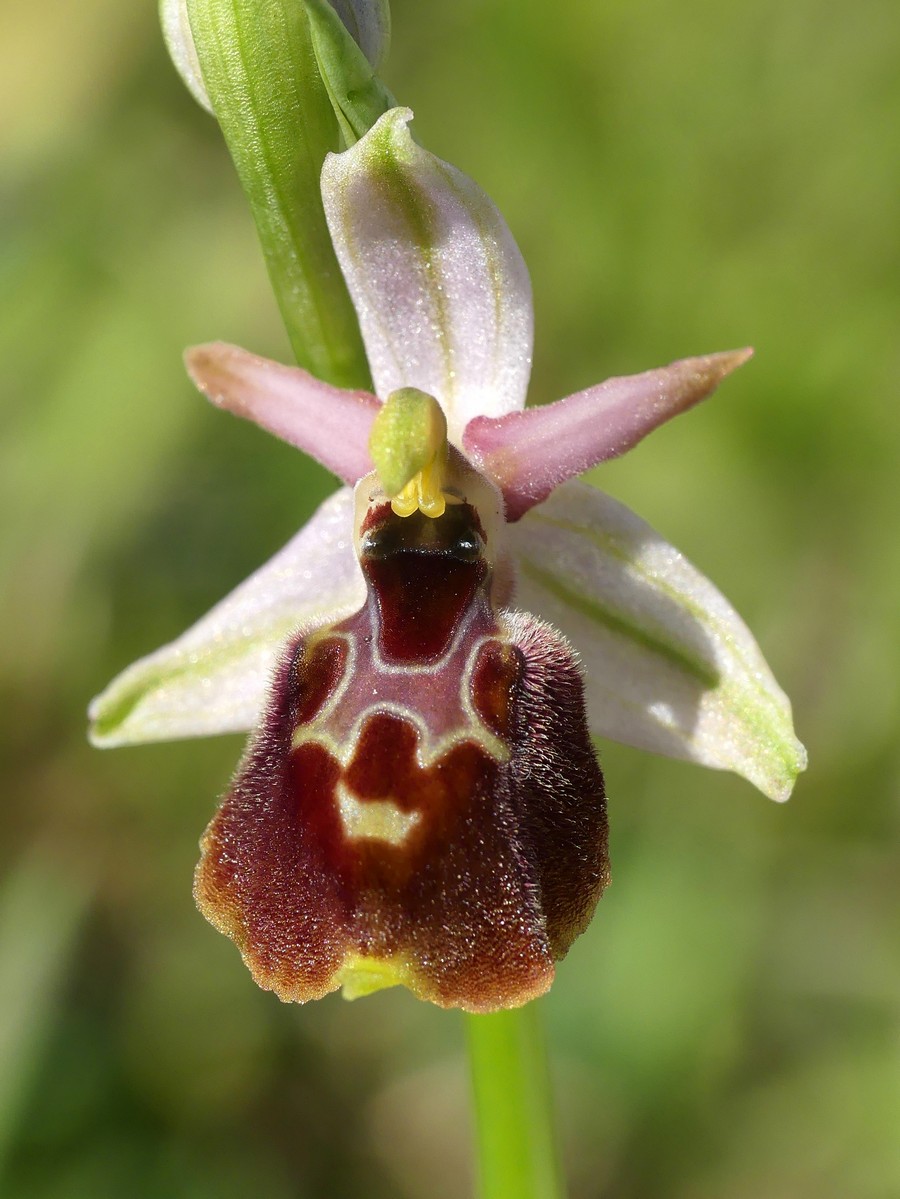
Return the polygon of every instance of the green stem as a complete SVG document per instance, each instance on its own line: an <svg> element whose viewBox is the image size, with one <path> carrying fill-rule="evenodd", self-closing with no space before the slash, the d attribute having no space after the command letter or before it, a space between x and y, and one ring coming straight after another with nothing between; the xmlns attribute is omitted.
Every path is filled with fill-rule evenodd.
<svg viewBox="0 0 900 1199"><path fill-rule="evenodd" d="M188 0L188 13L205 84L256 222L272 284L298 363L326 382L349 387L368 387L369 374L356 317L328 233L319 186L321 167L327 152L342 148L337 121L317 64L304 4L291 0Z"/></svg>
<svg viewBox="0 0 900 1199"><path fill-rule="evenodd" d="M548 1065L544 1037L537 1003L531 1003L522 1008L488 1015L467 1016L469 1058L473 1090L481 1199L563 1199L565 1191L555 1145Z"/></svg>

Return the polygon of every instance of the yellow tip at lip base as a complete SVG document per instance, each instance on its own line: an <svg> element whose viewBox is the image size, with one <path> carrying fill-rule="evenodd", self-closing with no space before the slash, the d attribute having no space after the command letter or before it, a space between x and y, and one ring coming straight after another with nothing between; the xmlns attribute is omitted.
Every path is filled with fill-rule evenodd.
<svg viewBox="0 0 900 1199"><path fill-rule="evenodd" d="M400 985L410 986L411 974L404 962L359 955L353 955L347 959L339 975L343 998L351 1001L368 995L380 990Z"/></svg>

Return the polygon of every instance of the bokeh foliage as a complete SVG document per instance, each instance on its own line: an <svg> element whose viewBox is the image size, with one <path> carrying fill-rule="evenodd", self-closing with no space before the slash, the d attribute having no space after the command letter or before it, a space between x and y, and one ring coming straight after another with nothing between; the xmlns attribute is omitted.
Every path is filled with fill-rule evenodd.
<svg viewBox="0 0 900 1199"><path fill-rule="evenodd" d="M477 178L503 210L533 271L537 314L535 400L685 355L753 343L758 357L711 402L657 433L628 458L595 471L595 481L634 506L716 580L750 622L793 701L812 765L787 808L775 808L738 780L604 745L613 823L614 885L564 966L546 1007L575 1199L887 1199L900 1193L900 930L897 460L900 456L898 208L900 161L892 142L900 105L900 15L893 0L594 2L396 1L388 85L415 110L424 144ZM164 56L152 3L5 4L0 45L2 488L0 691L3 699L0 918L0 1193L13 1199L224 1199L350 1196L454 1199L467 1193L467 1125L460 1021L396 993L293 1010L255 989L230 944L202 923L189 898L196 841L240 751L237 739L99 753L84 743L84 703L122 665L177 633L281 544L332 486L327 474L261 433L215 412L192 392L179 363L184 344L221 337L285 359L288 353L245 205L213 122L192 103Z"/></svg>

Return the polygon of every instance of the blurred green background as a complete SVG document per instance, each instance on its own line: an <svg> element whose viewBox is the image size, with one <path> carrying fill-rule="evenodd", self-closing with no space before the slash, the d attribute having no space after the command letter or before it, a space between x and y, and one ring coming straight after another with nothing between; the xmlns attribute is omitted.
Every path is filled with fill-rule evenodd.
<svg viewBox="0 0 900 1199"><path fill-rule="evenodd" d="M483 184L507 217L533 273L537 319L535 400L691 354L753 343L758 356L712 400L593 478L637 509L716 580L750 623L793 702L812 765L786 809L768 803L741 780L603 745L611 801L614 883L545 1004L573 1199L895 1199L900 1193L898 598L900 218L900 14L894 1L579 0L559 7L531 0L396 1L388 84L417 111L419 138ZM323 1199L347 1196L460 1199L471 1185L461 1021L393 990L350 1006L336 997L300 1010L256 990L233 948L196 914L189 893L198 837L241 750L236 738L99 753L84 742L84 704L122 666L180 631L285 541L333 485L327 474L284 445L204 404L183 377L181 347L217 337L288 357L247 209L214 124L191 100L166 59L150 0L3 0L0 45L0 356L2 802L0 835L0 1194L11 1199Z"/></svg>

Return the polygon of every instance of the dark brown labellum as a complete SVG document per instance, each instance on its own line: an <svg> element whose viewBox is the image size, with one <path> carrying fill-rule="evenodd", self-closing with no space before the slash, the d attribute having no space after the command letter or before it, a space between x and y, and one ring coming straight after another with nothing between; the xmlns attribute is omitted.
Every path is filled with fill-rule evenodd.
<svg viewBox="0 0 900 1199"><path fill-rule="evenodd" d="M399 982L432 1002L478 1012L519 1005L547 990L557 961L587 924L607 880L604 784L586 730L580 673L564 640L528 614L493 609L483 531L474 508L460 502L439 518L395 516L387 503L375 507L364 522L360 555L368 596L361 610L340 623L297 637L282 660L265 718L216 817L205 834L195 890L202 912L238 944L257 981L286 1000L306 1001L342 987L351 996Z"/></svg>

